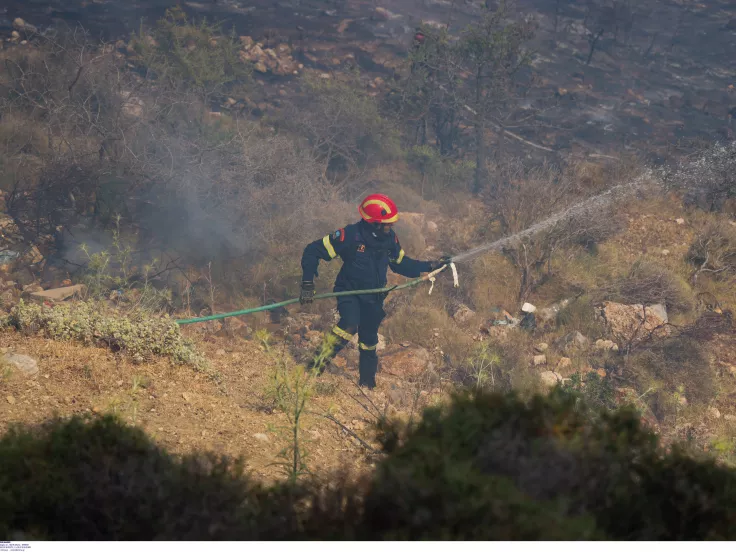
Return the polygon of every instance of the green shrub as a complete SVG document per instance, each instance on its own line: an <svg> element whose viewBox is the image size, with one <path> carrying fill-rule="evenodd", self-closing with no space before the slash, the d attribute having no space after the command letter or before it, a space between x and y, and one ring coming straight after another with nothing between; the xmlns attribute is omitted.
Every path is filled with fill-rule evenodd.
<svg viewBox="0 0 736 552"><path fill-rule="evenodd" d="M703 346L694 339L681 336L656 343L630 358L630 365L640 389L652 388L657 391L649 395L648 401L656 416L662 421L673 414L676 406L673 400L674 393L680 388L684 388L684 395L690 404L702 406L706 405L716 396L718 385L716 373Z"/></svg>
<svg viewBox="0 0 736 552"><path fill-rule="evenodd" d="M62 341L75 341L90 345L106 346L115 351L120 351L130 356L137 362L141 362L155 355L168 357L177 362L191 365L200 369L206 369L206 361L194 348L193 344L184 339L176 322L167 316L161 317L150 316L141 311L125 316L118 316L105 312L101 304L90 302L80 302L72 304L59 304L52 307L21 301L9 314L6 323L20 331L31 334L40 333L49 338Z"/></svg>
<svg viewBox="0 0 736 552"><path fill-rule="evenodd" d="M199 455L176 458L157 447L140 431L111 418L56 420L40 428L12 428L0 441L0 539L19 538L86 540L338 539L357 540L397 539L562 540L692 540L736 538L732 512L736 511L736 473L711 459L688 456L679 445L664 450L632 410L593 411L573 394L558 390L546 397L538 396L527 403L510 394L458 394L449 405L426 410L419 424L409 427L387 422L379 433L386 454L371 476L356 484L341 476L331 482L302 480L269 488L254 483L243 473L243 462Z"/></svg>

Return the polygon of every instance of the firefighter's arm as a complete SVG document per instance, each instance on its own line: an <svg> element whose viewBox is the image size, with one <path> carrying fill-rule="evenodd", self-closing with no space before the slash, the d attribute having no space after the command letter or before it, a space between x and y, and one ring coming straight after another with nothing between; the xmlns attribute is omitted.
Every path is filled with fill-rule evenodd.
<svg viewBox="0 0 736 552"><path fill-rule="evenodd" d="M302 281L307 281L311 282L318 274L318 266L320 260L329 262L340 254L344 248L345 240L345 232L343 228L333 233L311 243L306 246L303 253L301 263L303 274Z"/></svg>
<svg viewBox="0 0 736 552"><path fill-rule="evenodd" d="M427 261L420 261L406 256L404 251L396 237L392 254L389 259L389 265L392 271L403 276L413 278L419 277L424 272L430 272L432 269L431 262Z"/></svg>

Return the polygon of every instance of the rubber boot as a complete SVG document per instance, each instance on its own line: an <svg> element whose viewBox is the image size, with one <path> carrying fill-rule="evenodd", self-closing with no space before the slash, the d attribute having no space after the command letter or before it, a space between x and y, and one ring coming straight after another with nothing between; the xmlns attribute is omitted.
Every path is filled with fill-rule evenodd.
<svg viewBox="0 0 736 552"><path fill-rule="evenodd" d="M376 374L378 366L378 357L375 350L369 351L361 350L359 360L359 385L373 390L376 386Z"/></svg>

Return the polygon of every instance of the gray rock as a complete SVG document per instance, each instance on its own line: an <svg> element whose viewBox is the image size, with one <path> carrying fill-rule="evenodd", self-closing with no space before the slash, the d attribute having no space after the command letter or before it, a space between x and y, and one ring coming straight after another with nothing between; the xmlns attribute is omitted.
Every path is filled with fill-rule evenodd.
<svg viewBox="0 0 736 552"><path fill-rule="evenodd" d="M3 360L14 367L18 371L26 377L31 377L39 373L39 369L36 360L29 356L20 354L11 353L7 353L3 356Z"/></svg>
<svg viewBox="0 0 736 552"><path fill-rule="evenodd" d="M546 387L550 389L556 385L561 381L561 377L554 372L550 371L545 371L540 374L540 379L542 384Z"/></svg>

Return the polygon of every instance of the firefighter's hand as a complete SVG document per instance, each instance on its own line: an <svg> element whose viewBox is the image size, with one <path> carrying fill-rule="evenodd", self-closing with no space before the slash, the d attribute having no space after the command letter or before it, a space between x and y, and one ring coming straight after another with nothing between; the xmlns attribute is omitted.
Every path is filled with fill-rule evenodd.
<svg viewBox="0 0 736 552"><path fill-rule="evenodd" d="M448 264L452 261L451 257L446 255L437 260L430 261L430 267L432 272L439 269Z"/></svg>
<svg viewBox="0 0 736 552"><path fill-rule="evenodd" d="M313 302L315 294L315 289L314 282L310 281L302 281L301 287L300 300L301 305L314 303Z"/></svg>

